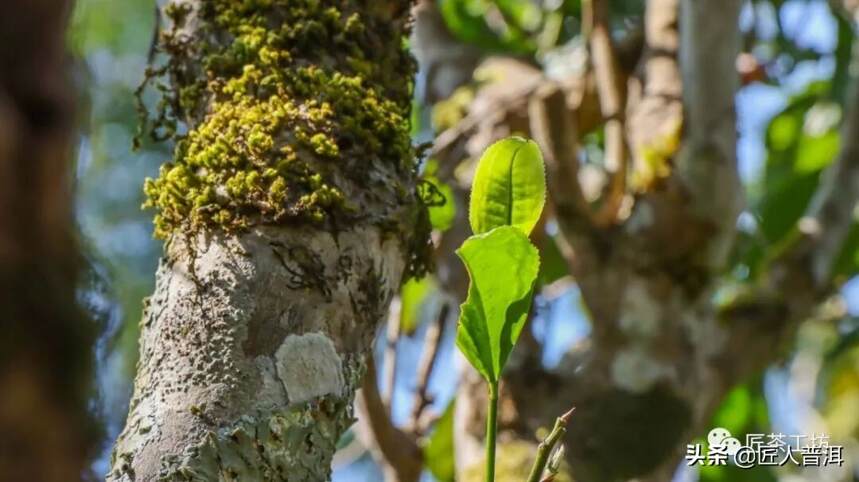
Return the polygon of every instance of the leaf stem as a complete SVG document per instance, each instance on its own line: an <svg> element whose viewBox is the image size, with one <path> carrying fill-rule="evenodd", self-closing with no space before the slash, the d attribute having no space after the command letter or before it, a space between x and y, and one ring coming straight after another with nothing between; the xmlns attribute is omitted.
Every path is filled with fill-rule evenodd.
<svg viewBox="0 0 859 482"><path fill-rule="evenodd" d="M488 413L487 419L486 432L486 482L494 482L495 478L495 466L496 444L498 396L498 381L489 381L489 388Z"/></svg>
<svg viewBox="0 0 859 482"><path fill-rule="evenodd" d="M526 482L541 482L541 477L555 445L563 436L566 432L566 427L575 409L573 408L556 419L554 427L551 433L539 444L536 457L529 476Z"/></svg>

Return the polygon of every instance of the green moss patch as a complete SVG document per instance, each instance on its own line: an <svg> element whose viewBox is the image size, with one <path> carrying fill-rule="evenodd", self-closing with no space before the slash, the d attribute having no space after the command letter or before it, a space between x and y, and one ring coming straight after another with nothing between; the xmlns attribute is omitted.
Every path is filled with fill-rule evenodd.
<svg viewBox="0 0 859 482"><path fill-rule="evenodd" d="M339 224L366 217L362 210L401 204L416 201L413 187L415 154L410 138L410 84L415 64L400 42L405 32L404 21L356 2L329 0L214 0L205 2L198 13L178 3L165 9L174 26L161 35L160 50L168 54L165 66L150 71L150 81L160 82L164 97L150 127L154 136L176 139L174 161L163 165L158 178L145 181L146 207L156 208L155 235L164 239L176 230L217 227L229 230L242 229L258 223L310 222ZM193 30L186 25L194 15Z"/></svg>

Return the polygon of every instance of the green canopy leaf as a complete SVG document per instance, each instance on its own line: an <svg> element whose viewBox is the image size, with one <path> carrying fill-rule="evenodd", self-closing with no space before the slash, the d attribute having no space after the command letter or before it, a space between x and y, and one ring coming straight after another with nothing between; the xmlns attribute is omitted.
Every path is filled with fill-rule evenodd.
<svg viewBox="0 0 859 482"><path fill-rule="evenodd" d="M448 404L443 414L437 421L433 432L423 449L424 457L427 468L438 482L453 482L455 478L455 469L454 462L455 456L454 447L453 430L455 399Z"/></svg>
<svg viewBox="0 0 859 482"><path fill-rule="evenodd" d="M513 225L527 235L531 232L538 221L545 203L546 191L545 169L541 153L536 143L519 137L511 137L494 143L486 150L479 162L475 175L472 188L469 213L469 220L474 233L479 234L487 232L499 226Z"/></svg>
<svg viewBox="0 0 859 482"><path fill-rule="evenodd" d="M412 335L422 321L422 311L428 299L437 291L438 287L436 279L432 275L427 275L419 279L411 278L402 285L400 293L401 304L400 325L401 332L407 335Z"/></svg>
<svg viewBox="0 0 859 482"><path fill-rule="evenodd" d="M501 372L526 320L531 302L533 287L539 271L539 253L521 229L511 226L502 226L483 234L473 236L464 242L457 253L466 266L471 280L466 301L462 305L456 341L459 348L472 365L490 382L497 382Z"/></svg>
<svg viewBox="0 0 859 482"><path fill-rule="evenodd" d="M428 210L431 224L433 228L443 232L447 230L452 226L456 216L456 205L454 192L450 185L443 182L434 176L427 176L426 180L432 184L440 196L444 197L444 202L440 204L428 206Z"/></svg>

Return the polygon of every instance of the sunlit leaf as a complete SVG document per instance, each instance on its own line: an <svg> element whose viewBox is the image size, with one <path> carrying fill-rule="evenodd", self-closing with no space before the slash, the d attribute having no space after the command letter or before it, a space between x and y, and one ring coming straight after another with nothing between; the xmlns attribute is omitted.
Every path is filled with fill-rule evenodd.
<svg viewBox="0 0 859 482"><path fill-rule="evenodd" d="M567 262L559 248L555 236L546 236L546 240L541 246L541 260L540 283L544 285L550 284L560 279L569 274L569 267Z"/></svg>
<svg viewBox="0 0 859 482"><path fill-rule="evenodd" d="M421 309L424 305L426 300L437 288L437 282L433 276L427 275L420 279L410 278L401 288L400 297L401 301L400 322L400 328L403 333L409 335L413 333L421 321Z"/></svg>
<svg viewBox="0 0 859 482"><path fill-rule="evenodd" d="M699 482L777 482L778 479L770 468L765 466L754 466L750 468L741 468L731 465L705 465L700 468Z"/></svg>
<svg viewBox="0 0 859 482"><path fill-rule="evenodd" d="M815 132L806 125L807 117L829 93L829 82L813 82L804 92L792 99L789 105L771 121L766 134L766 145L768 152L761 192L752 196L755 212L759 216L761 232L769 243L776 243L789 234L805 211L812 196L818 185L821 172L837 156L838 140L836 125L832 124L823 132Z"/></svg>
<svg viewBox="0 0 859 482"><path fill-rule="evenodd" d="M439 4L439 9L447 26L454 35L461 40L479 47L487 51L526 54L533 53L535 46L535 42L518 29L516 25L507 25L508 28L498 31L487 22L487 18L492 11L498 7L491 2L484 0L441 0Z"/></svg>
<svg viewBox="0 0 859 482"><path fill-rule="evenodd" d="M819 377L819 383L825 390L825 397L821 412L829 427L830 435L836 438L844 438L854 436L859 432L859 412L855 409L859 401L859 335L859 328L854 328L854 332L846 334L826 356L826 362ZM854 320L854 326L859 326Z"/></svg>
<svg viewBox="0 0 859 482"><path fill-rule="evenodd" d="M730 391L723 401L721 406L713 417L713 426L725 428L733 434L737 434L746 429L753 417L753 401L751 392L747 386L741 385Z"/></svg>
<svg viewBox="0 0 859 482"><path fill-rule="evenodd" d="M501 371L525 323L531 302L533 288L539 269L539 256L537 250L520 229L510 226L502 226L484 234L472 236L456 251L465 264L471 280L466 301L461 305L461 316L456 339L457 345L472 365L489 381L497 381Z"/></svg>
<svg viewBox="0 0 859 482"><path fill-rule="evenodd" d="M838 276L847 277L855 275L859 272L859 224L854 222L842 247L840 252L833 265L833 275Z"/></svg>
<svg viewBox="0 0 859 482"><path fill-rule="evenodd" d="M545 171L542 156L536 143L517 137L511 137L495 143L486 150L481 158L476 171L472 188L468 219L475 234L481 234L500 226L510 225L516 227L526 234L530 233L538 221L545 203L546 191Z"/></svg>
<svg viewBox="0 0 859 482"><path fill-rule="evenodd" d="M432 434L423 449L424 458L427 468L436 480L440 482L453 482L455 478L455 459L453 429L455 398L448 405L443 414L436 423Z"/></svg>
<svg viewBox="0 0 859 482"><path fill-rule="evenodd" d="M440 196L444 198L443 203L437 205L433 205L428 208L431 223L434 229L441 231L445 231L451 227L456 215L456 205L454 197L453 189L447 184L434 177L426 177L427 181L433 184Z"/></svg>
<svg viewBox="0 0 859 482"><path fill-rule="evenodd" d="M751 382L737 386L728 393L709 424L710 428L721 427L726 429L735 437L745 444L746 434L758 434L769 433L771 429L766 401L763 396L762 383L759 378ZM777 480L771 467L763 466L757 466L741 469L731 465L705 465L700 467L699 482L776 482ZM706 445L706 433L704 438L693 442Z"/></svg>

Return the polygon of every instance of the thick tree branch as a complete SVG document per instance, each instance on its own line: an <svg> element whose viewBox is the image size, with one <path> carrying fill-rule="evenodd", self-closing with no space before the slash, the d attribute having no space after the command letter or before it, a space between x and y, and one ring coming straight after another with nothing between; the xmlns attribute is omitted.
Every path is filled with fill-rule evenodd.
<svg viewBox="0 0 859 482"><path fill-rule="evenodd" d="M648 0L644 23L645 44L643 57L635 76L630 83L627 122L627 127L633 164L630 184L635 191L644 192L657 182L670 174L671 161L679 144L683 116L681 75L678 63L679 37L678 28L679 0Z"/></svg>
<svg viewBox="0 0 859 482"><path fill-rule="evenodd" d="M546 163L548 186L559 222L571 227L570 231L580 231L580 228L572 229L573 224L583 225L587 230L593 221L589 206L582 192L578 177L578 154L577 131L572 111L567 108L563 91L552 83L546 83L530 97L528 110L531 134L540 147Z"/></svg>
<svg viewBox="0 0 859 482"><path fill-rule="evenodd" d="M710 267L717 267L724 262L733 239L734 224L743 204L743 195L736 162L736 116L733 98L738 87L736 64L740 41L738 22L741 0L728 0L716 2L704 0L682 0L680 27L680 59L683 87L685 142L677 167L679 178L691 197L691 211L703 221L711 223L720 233L710 244L707 258Z"/></svg>
<svg viewBox="0 0 859 482"><path fill-rule="evenodd" d="M547 180L551 203L563 238L561 252L581 286L584 297L591 303L602 295L601 288L587 283L586 278L598 269L600 260L597 254L599 238L603 232L598 225L593 212L583 194L578 175L578 151L575 112L571 112L564 101L564 92L548 82L530 97L528 110L531 134L540 147L545 159L547 171Z"/></svg>
<svg viewBox="0 0 859 482"><path fill-rule="evenodd" d="M859 22L859 0L828 0L834 12L840 13L842 15L849 21L854 23Z"/></svg>
<svg viewBox="0 0 859 482"><path fill-rule="evenodd" d="M421 78L418 83L423 89L416 93L420 95L428 106L446 98L458 87L471 79L473 71L481 56L480 49L473 45L459 41L449 30L435 0L418 0L412 10L414 25L411 41L412 51L421 66Z"/></svg>
<svg viewBox="0 0 859 482"><path fill-rule="evenodd" d="M158 37L165 64L148 71L165 95L155 122L181 141L159 177L146 183L150 205L158 209L157 233L169 240L141 326L140 359L129 416L112 454L110 481L197 479L202 480L329 480L337 439L353 422L352 402L378 327L384 320L394 293L405 276L421 274L429 227L416 191L416 166L408 132L414 64L402 41L409 31L409 1L355 2L318 1L297 9L289 0L261 2L173 0L164 9L172 25ZM360 75L353 59L361 57ZM193 199L212 204L200 208Z"/></svg>
<svg viewBox="0 0 859 482"><path fill-rule="evenodd" d="M738 23L741 0L728 0L717 2L702 0L681 0L681 25L680 62L684 85L684 105L687 115L686 140L694 144L712 146L726 162L734 162L736 143L734 97L738 84L735 64L740 42Z"/></svg>
<svg viewBox="0 0 859 482"><path fill-rule="evenodd" d="M356 409L359 414L359 427L364 433L362 438L371 445L371 449L380 461L385 473L386 480L390 482L413 482L418 480L423 466L422 453L414 438L393 425L386 408L379 394L376 373L376 368L372 355L368 360L367 372L363 380L359 395L356 399Z"/></svg>
<svg viewBox="0 0 859 482"><path fill-rule="evenodd" d="M606 119L605 126L605 164L610 177L607 193L596 217L597 222L603 226L611 224L615 221L625 193L628 156L624 125L624 111L626 100L625 80L620 76L620 70L610 30L608 6L606 0L588 0L583 2L584 35L587 35L590 48L591 62L594 71L602 116Z"/></svg>

